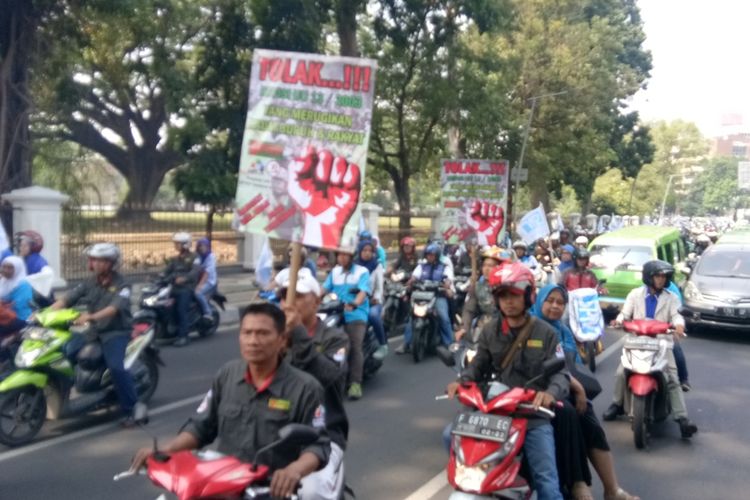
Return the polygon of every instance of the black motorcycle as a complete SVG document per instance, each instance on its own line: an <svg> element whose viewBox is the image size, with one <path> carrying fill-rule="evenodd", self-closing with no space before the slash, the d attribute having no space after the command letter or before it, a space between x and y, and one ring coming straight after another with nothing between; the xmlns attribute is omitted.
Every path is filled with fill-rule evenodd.
<svg viewBox="0 0 750 500"><path fill-rule="evenodd" d="M405 326L409 314L408 307L406 282L410 276L403 270L397 270L388 277L385 281L383 316L383 324L388 337L396 336Z"/></svg>
<svg viewBox="0 0 750 500"><path fill-rule="evenodd" d="M414 283L411 298L412 329L411 352L415 363L421 362L427 353L432 353L440 343L440 333L436 307L436 303L442 292L442 286L440 282L434 281L422 281Z"/></svg>
<svg viewBox="0 0 750 500"><path fill-rule="evenodd" d="M472 273L470 268L462 268L456 270L454 280L455 292L454 297L450 300L451 310L451 317L461 316L463 311L471 281L471 277Z"/></svg>
<svg viewBox="0 0 750 500"><path fill-rule="evenodd" d="M318 316L323 323L328 327L336 327L343 330L344 326L344 309L345 303L334 293L329 293L324 298L318 310ZM372 326L368 324L362 347L364 363L363 370L363 380L372 376L379 370L382 365L382 360L374 359L374 353L378 350L379 345ZM350 292L355 296L359 291L355 289Z"/></svg>
<svg viewBox="0 0 750 500"><path fill-rule="evenodd" d="M174 340L177 335L177 325L174 319L174 300L172 296L172 285L160 280L143 288L140 300L140 309L133 315L136 321L151 323L155 326L157 341L162 342ZM188 312L189 316L188 323L190 332L196 331L200 337L208 337L217 332L220 321L219 309L225 310L226 297L216 291L209 301L212 319L209 321L203 317L200 305L195 299L192 300Z"/></svg>

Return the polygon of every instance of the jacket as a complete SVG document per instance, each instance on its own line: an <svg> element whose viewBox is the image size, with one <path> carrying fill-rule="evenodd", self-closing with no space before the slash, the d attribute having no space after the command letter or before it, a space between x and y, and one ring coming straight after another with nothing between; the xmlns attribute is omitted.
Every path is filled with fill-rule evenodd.
<svg viewBox="0 0 750 500"><path fill-rule="evenodd" d="M477 331L481 332L481 330L485 324L499 314L499 312L487 281L482 277L477 281L473 292L469 293L465 302L462 314L462 325L466 333L472 340L476 340L472 334L475 329L472 328L473 321L477 318Z"/></svg>
<svg viewBox="0 0 750 500"><path fill-rule="evenodd" d="M658 295L656 311L653 319L660 321L669 323L675 326L684 326L685 322L683 316L679 313L680 301L676 295L665 289ZM631 291L628 295L621 311L617 318L618 322L635 319L646 319L646 300L649 290L647 286L642 286Z"/></svg>
<svg viewBox="0 0 750 500"><path fill-rule="evenodd" d="M193 252L184 252L169 259L164 274L166 279L169 283L173 283L176 277L181 277L185 278L186 282L174 286L194 289L203 271L200 265L200 260Z"/></svg>

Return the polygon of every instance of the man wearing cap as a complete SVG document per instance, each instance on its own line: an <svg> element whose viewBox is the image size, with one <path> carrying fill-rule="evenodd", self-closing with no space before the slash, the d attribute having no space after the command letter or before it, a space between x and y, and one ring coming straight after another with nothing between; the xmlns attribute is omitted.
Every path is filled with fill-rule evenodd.
<svg viewBox="0 0 750 500"><path fill-rule="evenodd" d="M281 304L287 318L287 334L290 340L290 347L287 356L293 366L302 370L315 377L324 388L324 404L326 411L326 428L331 439L331 451L328 464L321 470L302 479L300 494L303 498L316 494L316 498L337 500L343 490L344 478L344 468L343 457L348 435L348 421L344 406L347 372L347 356L349 348L349 338L340 328L326 326L318 317L317 312L320 302L321 289L316 279L305 269L300 269L296 285L297 295L293 305L285 304L286 290L289 286L288 274L281 286Z"/></svg>

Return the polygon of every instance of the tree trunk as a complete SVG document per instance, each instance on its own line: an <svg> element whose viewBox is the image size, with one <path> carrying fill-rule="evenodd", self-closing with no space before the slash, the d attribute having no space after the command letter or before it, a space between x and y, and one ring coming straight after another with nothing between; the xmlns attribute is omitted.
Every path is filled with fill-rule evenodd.
<svg viewBox="0 0 750 500"><path fill-rule="evenodd" d="M357 21L356 17L357 13L364 4L363 0L339 0L336 6L336 23L340 46L340 55L354 57L359 57L357 37Z"/></svg>
<svg viewBox="0 0 750 500"><path fill-rule="evenodd" d="M127 181L129 188L128 194L120 207L118 211L118 217L131 218L138 213L150 208L168 169L165 169L163 165L157 166L153 161L149 169L143 167L135 169L124 175Z"/></svg>
<svg viewBox="0 0 750 500"><path fill-rule="evenodd" d="M546 175L538 175L535 171L535 175L532 175L532 167L529 170L529 177L528 184L530 192L530 197L531 209L538 207L540 201L548 212L550 210L549 197L549 193L546 184Z"/></svg>
<svg viewBox="0 0 750 500"><path fill-rule="evenodd" d="M17 188L26 187L31 184L31 156L29 126L30 99L28 93L29 66L38 19L38 14L29 0L12 0L4 2L3 11L0 21L0 192L6 192Z"/></svg>
<svg viewBox="0 0 750 500"><path fill-rule="evenodd" d="M207 215L206 224L206 237L210 240L212 240L212 236L214 220L214 216L216 212L215 205L209 205L209 211Z"/></svg>
<svg viewBox="0 0 750 500"><path fill-rule="evenodd" d="M410 200L409 175L402 174L400 182L394 182L396 195L399 205L399 233L400 237L408 235L411 231L411 205Z"/></svg>

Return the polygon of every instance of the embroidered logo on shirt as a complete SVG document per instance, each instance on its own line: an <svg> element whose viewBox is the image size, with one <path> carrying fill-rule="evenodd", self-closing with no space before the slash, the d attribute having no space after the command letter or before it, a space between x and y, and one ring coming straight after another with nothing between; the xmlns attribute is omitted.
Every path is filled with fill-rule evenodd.
<svg viewBox="0 0 750 500"><path fill-rule="evenodd" d="M197 413L204 413L208 408L209 407L212 396L212 390L209 390L203 399L199 406L197 410Z"/></svg>
<svg viewBox="0 0 750 500"><path fill-rule="evenodd" d="M313 417L312 426L319 429L321 428L325 428L325 410L323 405L319 405L316 409Z"/></svg>
<svg viewBox="0 0 750 500"><path fill-rule="evenodd" d="M126 287L121 289L118 295L123 298L127 298L126 299L130 298L131 292L129 288Z"/></svg>
<svg viewBox="0 0 750 500"><path fill-rule="evenodd" d="M268 407L271 409L283 411L289 411L290 407L290 402L289 400L270 398L268 402Z"/></svg>
<svg viewBox="0 0 750 500"><path fill-rule="evenodd" d="M566 357L565 356L562 345L560 344L559 344L556 346L555 355L558 359L563 359Z"/></svg>
<svg viewBox="0 0 750 500"><path fill-rule="evenodd" d="M527 347L532 348L543 348L543 341L538 339L529 339L527 342Z"/></svg>

